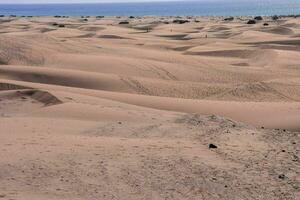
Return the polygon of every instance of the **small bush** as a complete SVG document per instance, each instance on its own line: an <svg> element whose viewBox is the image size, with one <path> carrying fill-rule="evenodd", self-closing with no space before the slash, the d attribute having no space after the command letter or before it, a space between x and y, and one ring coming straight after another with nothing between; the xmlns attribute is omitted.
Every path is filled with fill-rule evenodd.
<svg viewBox="0 0 300 200"><path fill-rule="evenodd" d="M119 24L129 24L129 22L127 21L123 21L119 22Z"/></svg>
<svg viewBox="0 0 300 200"><path fill-rule="evenodd" d="M254 20L250 20L246 23L249 24L256 24L256 21Z"/></svg>
<svg viewBox="0 0 300 200"><path fill-rule="evenodd" d="M255 18L254 16L254 19L259 21L264 19L260 16L256 16Z"/></svg>
<svg viewBox="0 0 300 200"><path fill-rule="evenodd" d="M274 21L279 19L280 18L276 15L274 15L273 17L272 15L272 20L274 20Z"/></svg>
<svg viewBox="0 0 300 200"><path fill-rule="evenodd" d="M234 17L227 17L229 18L225 18L224 21L233 21L234 19Z"/></svg>
<svg viewBox="0 0 300 200"><path fill-rule="evenodd" d="M182 24L191 22L188 20L175 19L177 20L173 20L173 23Z"/></svg>

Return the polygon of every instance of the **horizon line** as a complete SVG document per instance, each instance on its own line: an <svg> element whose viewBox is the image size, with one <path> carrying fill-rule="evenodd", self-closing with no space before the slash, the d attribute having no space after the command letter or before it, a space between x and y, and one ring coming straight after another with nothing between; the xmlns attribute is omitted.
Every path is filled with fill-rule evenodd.
<svg viewBox="0 0 300 200"><path fill-rule="evenodd" d="M196 0L154 0L136 1L132 1L128 0L130 1L117 1L111 2L107 1L101 2L60 2L54 3L56 2L44 3L25 3L27 2L21 3L0 3L0 5L41 5L46 4L44 5L55 4L105 4L122 3L156 3L163 2L161 3L170 2L185 2L190 1L188 2L198 1ZM208 0L203 0L206 1ZM219 0L214 0L217 1Z"/></svg>
<svg viewBox="0 0 300 200"><path fill-rule="evenodd" d="M24 2L16 3L0 3L0 5L39 5L64 4L105 4L124 3L157 3L176 2L214 2L227 1L225 0L139 0L137 1L129 0L127 1L116 1L112 2L108 1L98 2L61 2L39 3L41 2L35 3L28 3ZM234 2L235 1L240 2L245 1L247 0L230 0ZM260 1L258 0L253 0L256 1Z"/></svg>

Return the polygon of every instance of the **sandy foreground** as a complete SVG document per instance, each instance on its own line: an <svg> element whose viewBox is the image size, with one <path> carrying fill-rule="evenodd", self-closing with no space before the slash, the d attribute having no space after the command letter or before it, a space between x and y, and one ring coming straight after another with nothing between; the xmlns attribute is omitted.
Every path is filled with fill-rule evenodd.
<svg viewBox="0 0 300 200"><path fill-rule="evenodd" d="M0 200L49 200L58 199L67 200L106 199L135 200L146 199L245 200L249 199L300 200L300 22L300 18L283 18L277 21L267 18L252 25L246 24L247 18L225 21L221 18L191 18L189 23L181 24L172 23L175 18L159 17L130 18L125 17L85 18L75 17L65 18L43 17L22 18L4 17L0 19ZM130 24L118 24L127 20ZM214 145L218 148L208 148Z"/></svg>

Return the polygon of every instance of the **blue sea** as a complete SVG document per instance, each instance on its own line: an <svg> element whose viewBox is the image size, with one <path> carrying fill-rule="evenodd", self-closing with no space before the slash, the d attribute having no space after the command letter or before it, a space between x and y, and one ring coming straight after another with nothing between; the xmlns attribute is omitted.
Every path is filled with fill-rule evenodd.
<svg viewBox="0 0 300 200"><path fill-rule="evenodd" d="M0 15L14 15L23 16L21 15L44 16L65 15L72 16L93 15L114 16L127 16L131 15L136 16L234 16L275 15L279 15L300 14L300 0L203 0L197 1L192 1L157 2L135 3L109 3L87 4L24 4L20 5L14 4L0 4Z"/></svg>

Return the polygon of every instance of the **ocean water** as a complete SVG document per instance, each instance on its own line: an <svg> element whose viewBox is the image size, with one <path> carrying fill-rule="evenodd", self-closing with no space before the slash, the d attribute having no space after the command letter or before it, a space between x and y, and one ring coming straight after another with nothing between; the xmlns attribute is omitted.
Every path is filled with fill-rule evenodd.
<svg viewBox="0 0 300 200"><path fill-rule="evenodd" d="M300 0L202 0L198 1L159 2L137 3L110 3L88 4L30 4L24 5L4 4L0 4L0 15L16 15L20 16L24 15L43 16L65 15L72 16L93 15L116 16L127 16L131 15L138 16L212 16L243 16L266 15L277 15L300 14Z"/></svg>

